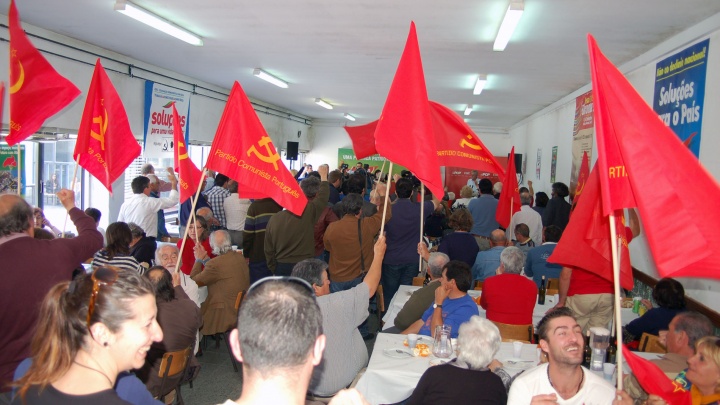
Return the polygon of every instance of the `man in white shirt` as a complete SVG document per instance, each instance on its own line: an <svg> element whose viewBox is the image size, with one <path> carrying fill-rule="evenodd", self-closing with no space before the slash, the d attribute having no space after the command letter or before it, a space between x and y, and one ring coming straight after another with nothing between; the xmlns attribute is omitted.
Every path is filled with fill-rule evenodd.
<svg viewBox="0 0 720 405"><path fill-rule="evenodd" d="M472 189L473 197L477 196L479 191L479 187L478 172L477 170L472 170L471 173L471 179L468 179L467 184L467 186L471 188Z"/></svg>
<svg viewBox="0 0 720 405"><path fill-rule="evenodd" d="M512 240L513 234L512 230L514 230L516 225L523 223L528 226L530 233L530 239L534 242L535 246L539 246L542 242L542 231L543 229L541 216L531 207L531 194L528 192L520 192L521 210L513 215L510 224L507 229L509 230L506 235L508 241Z"/></svg>
<svg viewBox="0 0 720 405"><path fill-rule="evenodd" d="M179 196L177 189L177 179L174 174L169 173L168 178L172 186L172 190L167 198L153 198L149 197L150 191L150 180L144 176L139 176L132 180L131 187L133 192L133 196L122 204L118 217L118 221L127 223L132 222L138 225L146 231L146 237L157 238L158 219L157 214L158 210L169 208L178 204Z"/></svg>
<svg viewBox="0 0 720 405"><path fill-rule="evenodd" d="M238 191L238 183L231 179L227 190L231 193L230 196L224 199L223 204L226 217L227 230L231 237L231 244L242 248L242 239L245 226L245 221L248 209L251 203L249 199L240 198Z"/></svg>

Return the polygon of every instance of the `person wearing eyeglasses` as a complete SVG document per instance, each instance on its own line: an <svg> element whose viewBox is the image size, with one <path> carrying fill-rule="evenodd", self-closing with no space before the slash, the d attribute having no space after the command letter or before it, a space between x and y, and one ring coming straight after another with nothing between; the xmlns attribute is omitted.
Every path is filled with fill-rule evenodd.
<svg viewBox="0 0 720 405"><path fill-rule="evenodd" d="M40 318L32 345L32 364L26 374L16 382L19 392L11 404L24 405L49 404L62 405L69 404L80 405L101 403L105 405L127 404L117 394L114 389L118 374L142 366L152 343L162 340L163 334L156 320L157 312L152 284L147 279L134 272L111 267L99 267L90 275L83 275L72 282L63 282L54 286L46 296L40 308Z"/></svg>

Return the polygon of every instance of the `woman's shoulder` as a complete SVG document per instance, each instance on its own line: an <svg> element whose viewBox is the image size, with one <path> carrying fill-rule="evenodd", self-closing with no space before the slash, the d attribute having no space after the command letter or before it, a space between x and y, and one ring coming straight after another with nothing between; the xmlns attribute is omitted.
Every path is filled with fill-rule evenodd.
<svg viewBox="0 0 720 405"><path fill-rule="evenodd" d="M90 394L82 395L74 395L64 393L49 385L41 390L39 386L33 386L29 388L25 396L24 401L18 397L10 404L15 405L43 405L47 404L58 405L92 405L100 403L104 405L127 405L129 403L121 399L114 390L109 389Z"/></svg>

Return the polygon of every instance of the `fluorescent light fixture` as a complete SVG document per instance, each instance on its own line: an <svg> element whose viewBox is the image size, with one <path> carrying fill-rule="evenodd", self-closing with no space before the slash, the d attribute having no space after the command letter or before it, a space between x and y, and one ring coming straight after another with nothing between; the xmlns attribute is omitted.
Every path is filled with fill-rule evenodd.
<svg viewBox="0 0 720 405"><path fill-rule="evenodd" d="M479 75L478 76L473 92L474 95L480 95L482 91L487 82L487 75L481 75L483 74Z"/></svg>
<svg viewBox="0 0 720 405"><path fill-rule="evenodd" d="M314 101L316 104L324 108L329 109L333 109L333 106L320 98L316 98Z"/></svg>
<svg viewBox="0 0 720 405"><path fill-rule="evenodd" d="M353 116L347 113L346 113L342 116L345 118L350 121L356 121L356 118Z"/></svg>
<svg viewBox="0 0 720 405"><path fill-rule="evenodd" d="M288 83L258 68L253 70L253 75L259 78L277 86L283 88L288 88Z"/></svg>
<svg viewBox="0 0 720 405"><path fill-rule="evenodd" d="M506 47L524 11L524 0L511 0L495 40L493 47L493 51L503 51Z"/></svg>
<svg viewBox="0 0 720 405"><path fill-rule="evenodd" d="M144 9L139 7L132 3L126 0L116 0L114 10L154 28L188 43L197 46L202 46L203 42L202 38Z"/></svg>
<svg viewBox="0 0 720 405"><path fill-rule="evenodd" d="M466 116L470 115L473 110L473 107L469 105L465 108L464 115Z"/></svg>

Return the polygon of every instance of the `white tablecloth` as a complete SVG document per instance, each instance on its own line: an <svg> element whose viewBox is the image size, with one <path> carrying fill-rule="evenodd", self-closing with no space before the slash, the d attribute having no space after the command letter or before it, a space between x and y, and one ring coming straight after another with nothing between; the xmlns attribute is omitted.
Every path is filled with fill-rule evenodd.
<svg viewBox="0 0 720 405"><path fill-rule="evenodd" d="M359 380L356 387L371 404L391 404L399 402L409 397L412 393L422 375L430 365L430 361L438 359L433 356L425 357L413 357L399 358L389 357L383 353L384 349L407 349L403 344L406 335L379 333L365 374ZM512 376L521 371L523 367L532 367L537 360L537 345L531 344L524 344L521 353L521 359L533 361L517 368L505 368ZM513 348L512 343L501 343L500 349L495 357L502 362L513 357ZM419 343L426 343L432 348L433 339L428 336L421 336Z"/></svg>
<svg viewBox="0 0 720 405"><path fill-rule="evenodd" d="M394 319L405 304L409 299L413 292L422 287L401 285L389 305L383 318L384 323L383 330L394 326ZM546 296L546 301L544 305L539 305L536 303L533 313L533 325L537 326L540 321L548 310L555 306L558 298L555 294L554 296ZM623 308L621 314L623 325L625 325L639 316L633 313L631 309ZM481 291L471 290L468 293L471 297L476 298L481 294ZM478 306L479 312L481 317L486 317L486 312L482 307Z"/></svg>

